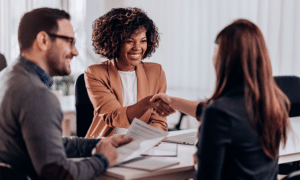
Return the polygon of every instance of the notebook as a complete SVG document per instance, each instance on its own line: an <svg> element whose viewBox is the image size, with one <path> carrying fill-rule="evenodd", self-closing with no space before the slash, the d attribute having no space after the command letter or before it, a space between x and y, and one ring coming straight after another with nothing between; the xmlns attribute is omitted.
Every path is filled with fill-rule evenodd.
<svg viewBox="0 0 300 180"><path fill-rule="evenodd" d="M197 131L193 131L191 132L187 132L185 133L172 136L168 136L161 141L165 142L176 143L181 144L194 145L196 144L198 139L197 135Z"/></svg>

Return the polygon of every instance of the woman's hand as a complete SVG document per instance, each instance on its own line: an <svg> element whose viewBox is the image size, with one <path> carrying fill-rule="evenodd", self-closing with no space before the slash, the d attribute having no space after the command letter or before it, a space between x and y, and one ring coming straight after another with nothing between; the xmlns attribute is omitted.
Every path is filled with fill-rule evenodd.
<svg viewBox="0 0 300 180"><path fill-rule="evenodd" d="M150 100L151 102L155 102L155 101L160 99L166 103L167 104L171 106L172 106L172 101L170 96L166 94L162 93L161 93L154 95Z"/></svg>
<svg viewBox="0 0 300 180"><path fill-rule="evenodd" d="M164 117L169 115L175 112L175 108L174 110L171 104L171 101L172 103L170 96L167 95L163 93L161 93L154 95L150 100L151 103L150 103L152 107L155 111L159 115Z"/></svg>

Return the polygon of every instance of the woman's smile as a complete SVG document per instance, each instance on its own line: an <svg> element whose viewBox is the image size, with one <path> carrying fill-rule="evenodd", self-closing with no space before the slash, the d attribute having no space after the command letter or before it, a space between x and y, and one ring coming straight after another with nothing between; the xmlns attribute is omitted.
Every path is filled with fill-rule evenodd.
<svg viewBox="0 0 300 180"><path fill-rule="evenodd" d="M120 57L117 62L118 69L122 71L134 71L136 66L139 64L143 57L147 49L147 43L146 30L143 28L139 29L138 29L127 39L126 39L121 49L120 56Z"/></svg>

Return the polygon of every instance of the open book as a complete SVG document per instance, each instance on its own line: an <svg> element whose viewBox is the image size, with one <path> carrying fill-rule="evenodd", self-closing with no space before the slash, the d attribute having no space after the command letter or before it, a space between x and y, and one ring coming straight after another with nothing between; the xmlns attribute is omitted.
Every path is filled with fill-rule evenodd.
<svg viewBox="0 0 300 180"><path fill-rule="evenodd" d="M156 145L160 142L167 136L168 132L163 131L159 129L153 127L135 118L131 124L128 130L125 135L125 138L133 137L133 140L129 143L124 145L117 148L117 151L119 155L116 161L115 165L131 160L135 158L140 157L141 154L150 149Z"/></svg>

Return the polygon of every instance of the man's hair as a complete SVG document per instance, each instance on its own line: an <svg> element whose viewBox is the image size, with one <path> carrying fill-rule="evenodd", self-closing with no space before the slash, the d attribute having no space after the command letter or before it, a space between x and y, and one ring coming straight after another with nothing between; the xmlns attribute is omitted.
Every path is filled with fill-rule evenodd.
<svg viewBox="0 0 300 180"><path fill-rule="evenodd" d="M32 45L38 33L42 31L54 33L58 31L58 26L57 21L61 19L66 19L70 20L70 15L66 12L63 10L56 9L50 8L38 8L24 14L20 21L19 27L18 30L18 38L20 49L21 52L25 50L28 50Z"/></svg>
<svg viewBox="0 0 300 180"><path fill-rule="evenodd" d="M92 39L95 53L99 54L103 57L110 59L118 59L120 54L120 49L124 44L125 40L131 36L137 29L143 28L146 30L147 44L147 49L142 59L149 57L154 53L156 48L159 46L159 42L160 38L157 28L154 23L147 15L144 11L138 8L114 8L105 14L94 21L93 28Z"/></svg>

